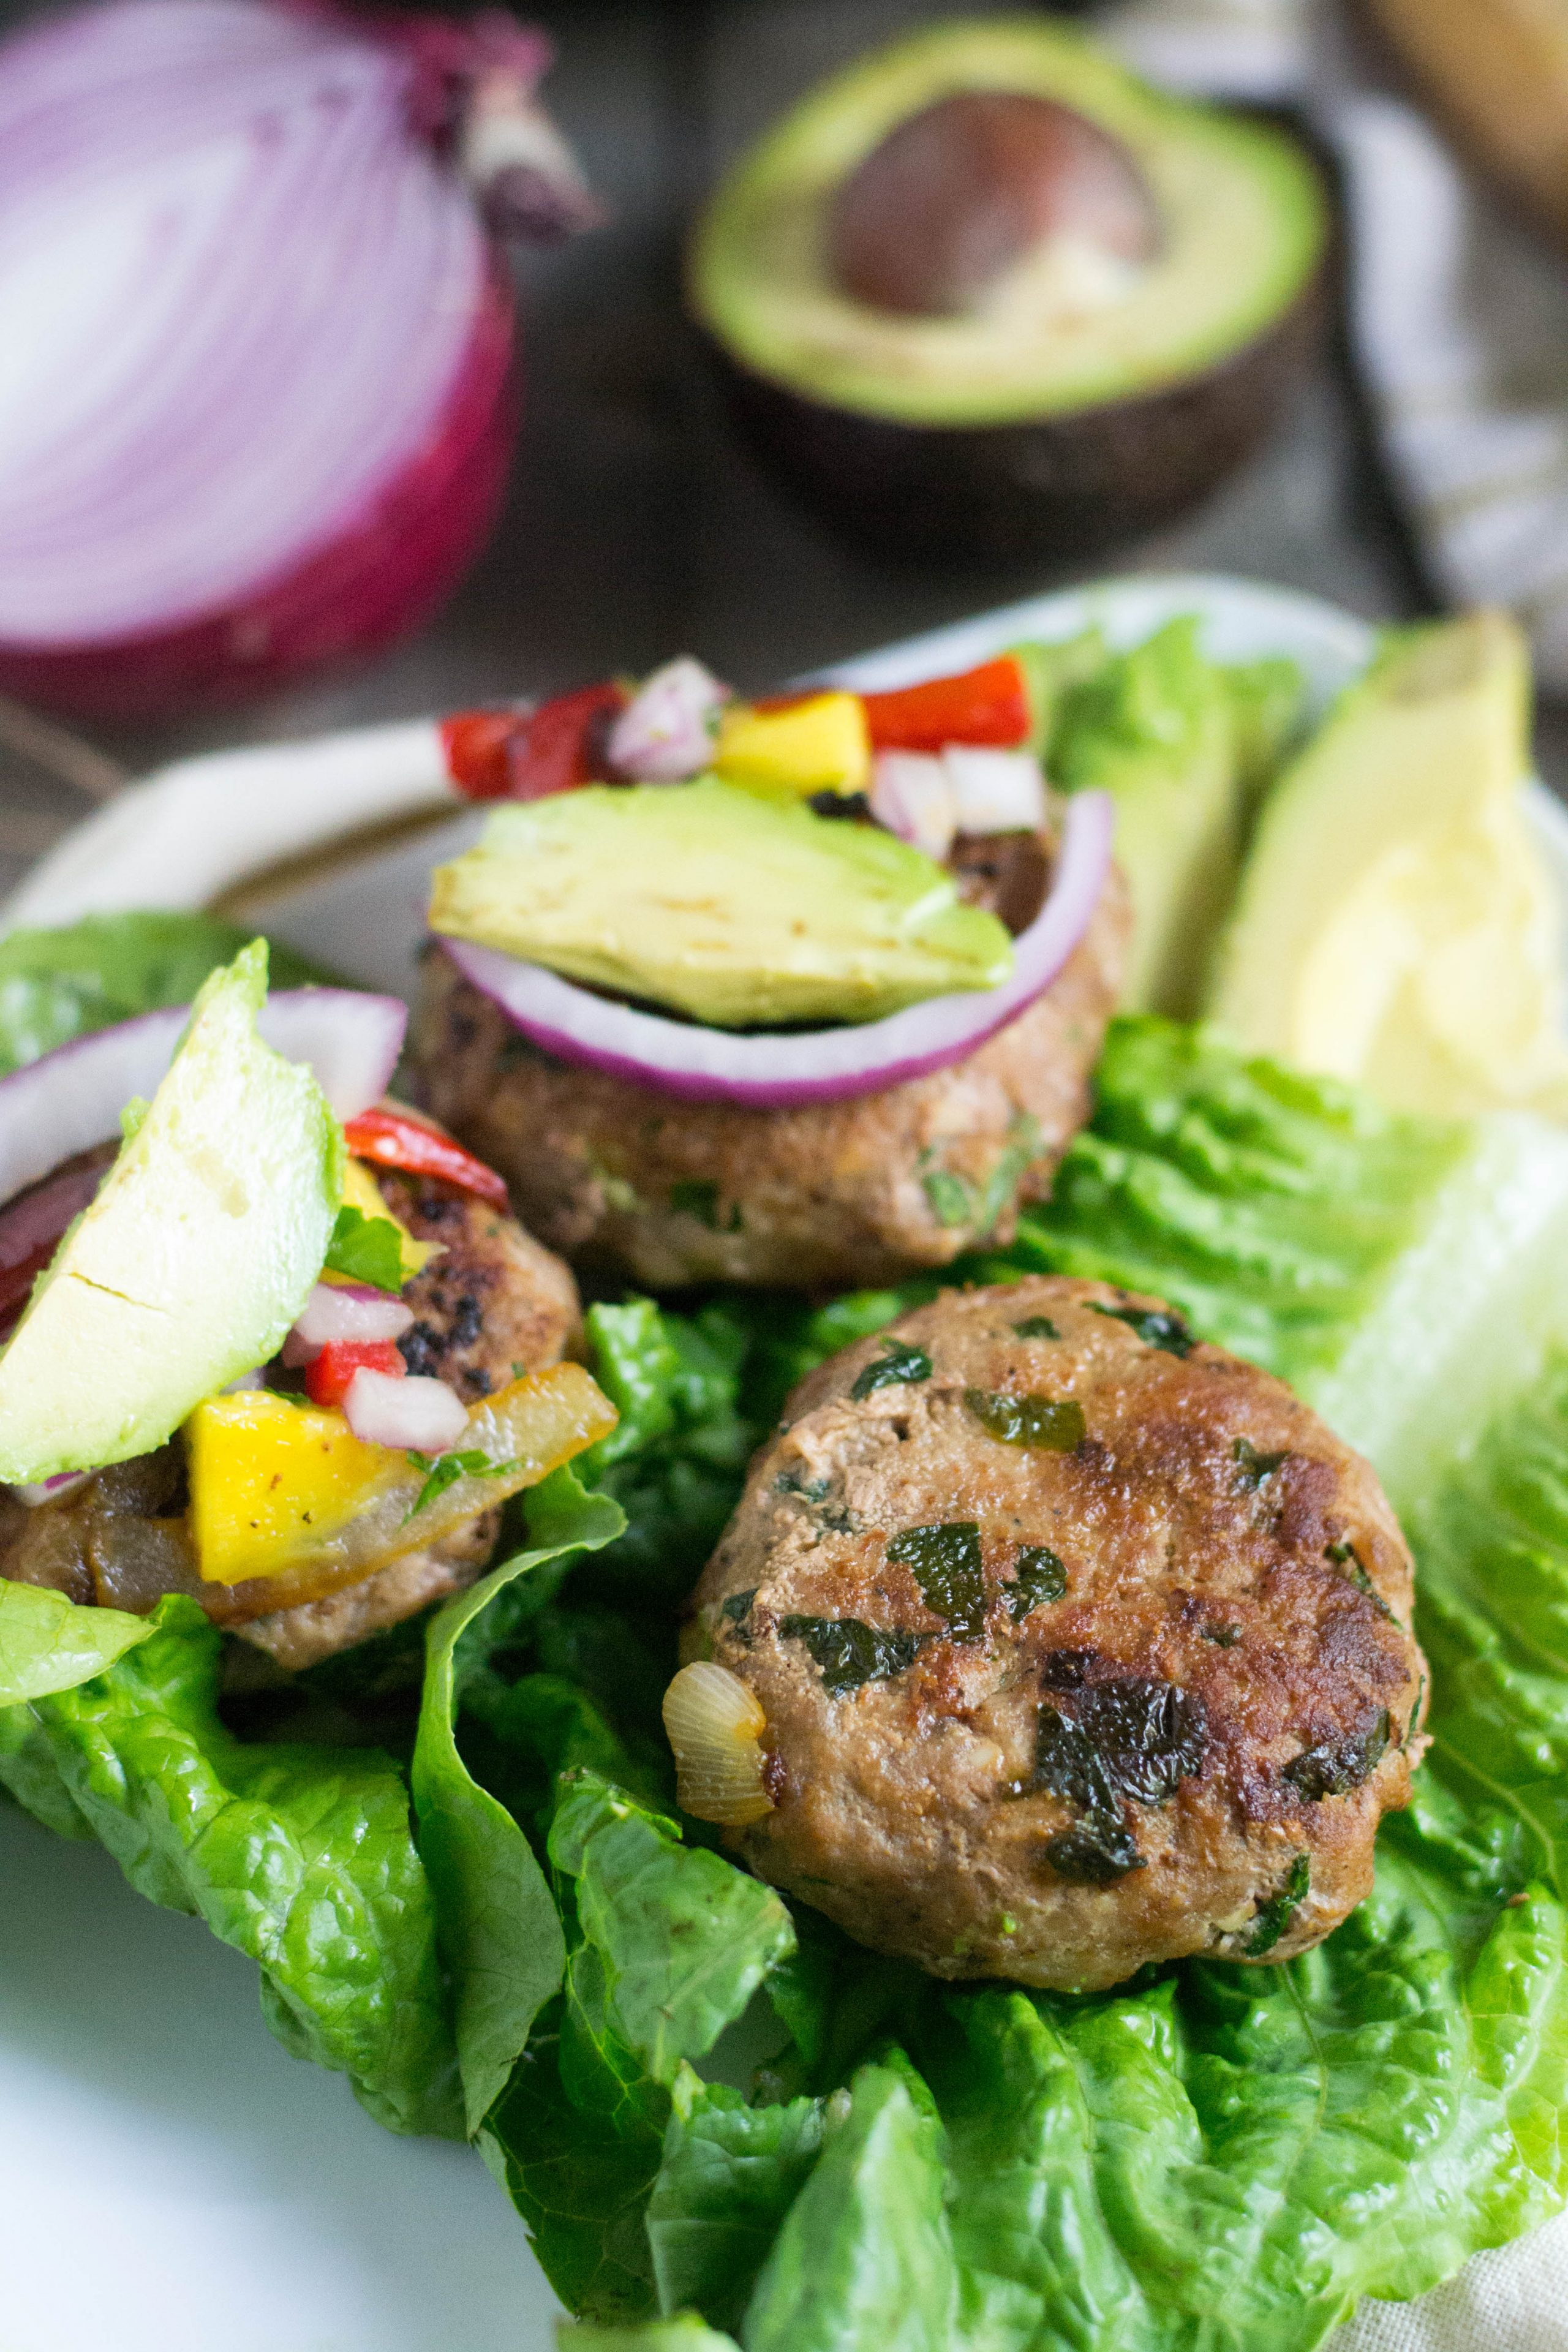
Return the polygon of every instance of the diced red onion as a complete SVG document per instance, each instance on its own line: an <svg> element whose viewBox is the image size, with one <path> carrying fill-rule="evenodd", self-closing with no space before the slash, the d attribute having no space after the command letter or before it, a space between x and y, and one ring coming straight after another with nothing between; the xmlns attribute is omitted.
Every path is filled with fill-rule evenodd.
<svg viewBox="0 0 1568 2352"><path fill-rule="evenodd" d="M451 146L481 85L495 118L503 76L461 26L440 26L439 58L419 20L353 23L325 9L217 0L120 0L31 27L0 47L0 340L6 376L0 436L0 688L73 712L137 717L254 695L305 667L376 648L421 622L457 582L494 519L515 433L511 293ZM534 211L559 156L533 156Z"/></svg>
<svg viewBox="0 0 1568 2352"><path fill-rule="evenodd" d="M15 1486L8 1490L29 1508L37 1508L43 1504L62 1499L69 1493L81 1486L97 1473L92 1470L62 1473L38 1483Z"/></svg>
<svg viewBox="0 0 1568 2352"><path fill-rule="evenodd" d="M1109 793L1087 791L1069 797L1052 884L1039 915L1015 942L1014 969L1008 980L994 989L943 995L873 1023L802 1034L748 1034L683 1024L595 994L543 968L447 938L439 943L457 969L539 1047L562 1060L605 1071L632 1084L684 1099L730 1101L770 1110L879 1091L962 1060L1038 998L1059 972L1088 929L1110 870L1114 809Z"/></svg>
<svg viewBox="0 0 1568 2352"><path fill-rule="evenodd" d="M887 750L874 758L869 803L871 813L879 824L938 861L945 860L958 828L953 786L942 756L938 754Z"/></svg>
<svg viewBox="0 0 1568 2352"><path fill-rule="evenodd" d="M363 1367L356 1371L344 1398L343 1412L354 1434L363 1443L437 1455L457 1445L468 1428L468 1414L457 1394L440 1381L422 1376L397 1378Z"/></svg>
<svg viewBox="0 0 1568 2352"><path fill-rule="evenodd" d="M324 1346L335 1342L361 1343L395 1340L410 1328L416 1318L401 1299L365 1286L318 1284L284 1343L281 1356L286 1366L295 1370L312 1360Z"/></svg>
<svg viewBox="0 0 1568 2352"><path fill-rule="evenodd" d="M121 1112L131 1099L151 1097L167 1069L188 1021L189 1008L174 1007L156 1011L71 1042L0 1080L0 1202L6 1202L74 1157L118 1136ZM276 1051L313 1068L337 1117L350 1118L380 1098L397 1062L406 1022L406 1008L397 998L331 988L279 992L268 999L259 1017L259 1033Z"/></svg>
<svg viewBox="0 0 1568 2352"><path fill-rule="evenodd" d="M952 743L945 747L941 758L952 787L959 833L982 835L1012 831L1036 831L1044 824L1046 813L1045 785L1038 760L1032 751Z"/></svg>
<svg viewBox="0 0 1568 2352"><path fill-rule="evenodd" d="M1046 812L1046 787L1037 758L1030 751L953 743L936 754L893 751L877 754L869 802L873 816L887 828L939 860L946 856L956 834L982 835L1012 831L1036 831L1043 824Z"/></svg>
<svg viewBox="0 0 1568 2352"><path fill-rule="evenodd" d="M696 658L682 656L663 666L645 682L616 722L606 743L608 761L617 775L639 782L679 782L696 776L710 760L718 713L728 697L727 691Z"/></svg>

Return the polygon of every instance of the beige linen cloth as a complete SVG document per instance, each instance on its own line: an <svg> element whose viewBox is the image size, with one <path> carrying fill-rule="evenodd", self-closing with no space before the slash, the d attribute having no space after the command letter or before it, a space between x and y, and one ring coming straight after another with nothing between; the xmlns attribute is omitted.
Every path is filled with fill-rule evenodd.
<svg viewBox="0 0 1568 2352"><path fill-rule="evenodd" d="M1127 57L1152 79L1198 92L1303 105L1342 159L1350 213L1352 331L1384 452L1435 585L1457 604L1494 602L1513 607L1530 631L1543 686L1568 694L1568 268L1513 226L1456 163L1444 143L1409 103L1365 83L1331 0L1131 0L1100 20ZM1568 2213L1511 2246L1479 2255L1447 2284L1408 2305L1365 2301L1325 2352L1568 2352Z"/></svg>

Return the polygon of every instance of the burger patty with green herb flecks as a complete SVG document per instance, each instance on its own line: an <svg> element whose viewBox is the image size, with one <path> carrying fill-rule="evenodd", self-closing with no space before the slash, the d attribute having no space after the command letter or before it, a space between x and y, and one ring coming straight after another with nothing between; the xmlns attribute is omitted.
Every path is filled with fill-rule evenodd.
<svg viewBox="0 0 1568 2352"><path fill-rule="evenodd" d="M580 1265L660 1288L707 1280L832 1288L892 1280L922 1266L943 1266L982 1238L1010 1239L1019 1203L1043 1198L1063 1152L1089 1113L1090 1077L1121 985L1130 919L1125 887L1114 869L1084 935L1048 989L961 1061L867 1095L773 1110L724 1102L686 1102L612 1074L553 1060L524 1037L437 949L428 954L409 1047L423 1101L464 1143L506 1176L520 1214L542 1241ZM952 858L965 896L1021 930L1038 910L1047 863L1033 835L961 843Z"/></svg>
<svg viewBox="0 0 1568 2352"><path fill-rule="evenodd" d="M1411 1558L1373 1471L1276 1379L1194 1336L1161 1302L1095 1283L1053 1277L946 1295L825 1363L798 1387L694 1596L693 1645L745 1681L764 1710L768 1816L731 1836L760 1874L823 1910L864 1943L950 1978L996 1976L1067 1990L1106 1987L1149 1963L1200 1952L1250 1961L1285 1959L1327 1935L1370 1890L1378 1820L1406 1802L1426 1703L1425 1664L1411 1631Z"/></svg>

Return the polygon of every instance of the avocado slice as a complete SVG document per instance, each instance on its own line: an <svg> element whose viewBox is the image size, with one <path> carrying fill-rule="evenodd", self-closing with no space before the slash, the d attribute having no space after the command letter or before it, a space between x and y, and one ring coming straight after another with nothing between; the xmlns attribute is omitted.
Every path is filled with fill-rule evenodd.
<svg viewBox="0 0 1568 2352"><path fill-rule="evenodd" d="M257 1035L256 1016L267 996L268 947L258 939L202 986L185 1035L151 1104L126 1111L126 1141L96 1198L69 1231L0 1360L0 1479L18 1485L130 1458L162 1444L200 1401L274 1354L319 1276L342 1198L342 1134L311 1072L277 1055Z"/></svg>
<svg viewBox="0 0 1568 2352"><path fill-rule="evenodd" d="M859 63L808 95L728 175L700 218L688 256L688 302L719 357L738 420L763 457L828 519L906 551L1003 556L1095 547L1168 518L1198 499L1261 441L1312 338L1330 213L1321 176L1301 145L1279 129L1153 90L1071 29L1022 16L958 21L923 32ZM933 183L950 192L956 234L940 236L928 194ZM947 257L920 292L921 255ZM907 251L888 260L903 215ZM1150 233L1138 236L1140 191Z"/></svg>
<svg viewBox="0 0 1568 2352"><path fill-rule="evenodd" d="M1530 835L1521 786L1528 769L1529 654L1518 627L1502 614L1488 613L1392 633L1363 679L1352 686L1267 800L1218 962L1209 1009L1216 1024L1241 1045L1310 1070L1358 1081L1393 1108L1454 1117L1510 1105L1568 1112L1568 1051L1563 1040L1561 930L1548 880Z"/></svg>
<svg viewBox="0 0 1568 2352"><path fill-rule="evenodd" d="M868 1021L945 992L993 987L1011 971L1011 938L995 917L960 902L952 875L881 828L817 815L793 795L766 796L706 778L687 785L587 788L496 810L479 845L434 873L431 929L546 966L577 981L670 1007L710 1026L731 1027Z"/></svg>

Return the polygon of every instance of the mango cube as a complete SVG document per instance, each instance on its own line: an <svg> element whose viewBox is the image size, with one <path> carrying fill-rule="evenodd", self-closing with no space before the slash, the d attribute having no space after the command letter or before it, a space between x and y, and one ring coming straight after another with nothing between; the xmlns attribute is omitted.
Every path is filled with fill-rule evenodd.
<svg viewBox="0 0 1568 2352"><path fill-rule="evenodd" d="M761 711L746 706L732 706L721 720L712 767L726 781L739 786L793 791L805 797L825 790L848 796L867 790L871 773L871 748L864 705L857 694L831 690L776 710Z"/></svg>
<svg viewBox="0 0 1568 2352"><path fill-rule="evenodd" d="M379 1487L407 1471L403 1454L360 1442L343 1416L261 1390L214 1396L198 1406L186 1423L191 1529L203 1580L228 1584L277 1574L316 1548L325 1532L350 1520Z"/></svg>

